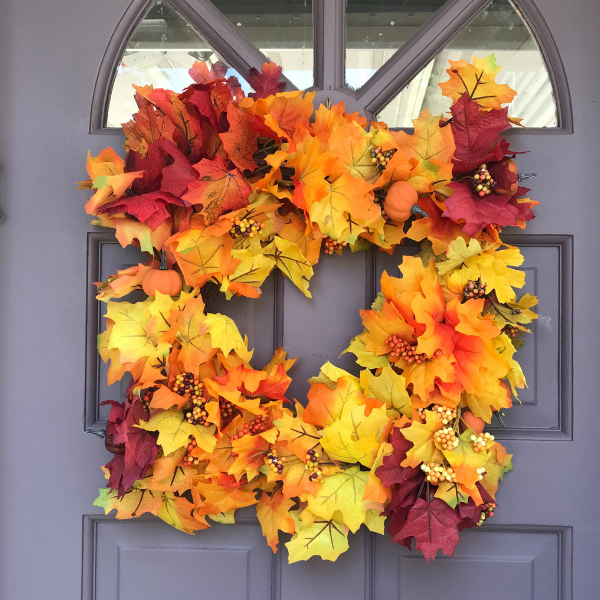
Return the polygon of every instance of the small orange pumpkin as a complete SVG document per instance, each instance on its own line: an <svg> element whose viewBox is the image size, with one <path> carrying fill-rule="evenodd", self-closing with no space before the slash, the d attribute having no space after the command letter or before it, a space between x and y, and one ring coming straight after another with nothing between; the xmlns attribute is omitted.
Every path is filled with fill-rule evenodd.
<svg viewBox="0 0 600 600"><path fill-rule="evenodd" d="M461 417L463 421L474 433L478 435L482 433L485 425L485 421L481 418L477 417L469 410L462 410Z"/></svg>
<svg viewBox="0 0 600 600"><path fill-rule="evenodd" d="M493 190L495 194L502 195L508 195L513 196L517 192L519 184L518 180L511 185L510 189L502 189L497 187ZM512 159L508 159L507 166L510 172L518 175L518 171L516 163Z"/></svg>
<svg viewBox="0 0 600 600"><path fill-rule="evenodd" d="M166 253L163 249L159 269L152 269L146 274L142 282L142 287L145 293L149 296L155 296L157 291L170 296L175 296L182 290L182 281L180 276L176 271L169 269L166 260Z"/></svg>
<svg viewBox="0 0 600 600"><path fill-rule="evenodd" d="M410 217L412 207L418 202L418 195L414 187L409 183L405 181L398 181L391 186L388 191L384 203L384 209L386 214L395 221L401 222L405 221Z"/></svg>

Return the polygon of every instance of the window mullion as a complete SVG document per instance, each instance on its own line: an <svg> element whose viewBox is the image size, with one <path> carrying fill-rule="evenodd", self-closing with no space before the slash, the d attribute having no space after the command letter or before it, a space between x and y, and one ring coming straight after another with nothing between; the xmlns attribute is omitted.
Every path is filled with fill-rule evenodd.
<svg viewBox="0 0 600 600"><path fill-rule="evenodd" d="M315 87L319 89L328 90L344 87L345 34L345 20L346 0L314 0L314 26L315 36L314 41L315 51L314 55L315 65Z"/></svg>
<svg viewBox="0 0 600 600"><path fill-rule="evenodd" d="M402 89L406 86L435 55L483 8L492 0L451 0L431 17L428 23L424 26L419 35L409 41L358 91L357 96L366 109L376 114Z"/></svg>

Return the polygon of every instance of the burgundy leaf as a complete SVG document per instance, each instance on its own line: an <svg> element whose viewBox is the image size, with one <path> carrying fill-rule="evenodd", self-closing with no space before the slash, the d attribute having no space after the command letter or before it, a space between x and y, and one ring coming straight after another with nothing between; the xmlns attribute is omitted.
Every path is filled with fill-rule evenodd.
<svg viewBox="0 0 600 600"><path fill-rule="evenodd" d="M251 68L247 80L250 85L254 88L255 92L248 95L255 99L263 98L281 92L285 86L285 82L279 82L278 79L282 71L281 67L272 62L267 62L262 64L262 71L260 74L256 68Z"/></svg>

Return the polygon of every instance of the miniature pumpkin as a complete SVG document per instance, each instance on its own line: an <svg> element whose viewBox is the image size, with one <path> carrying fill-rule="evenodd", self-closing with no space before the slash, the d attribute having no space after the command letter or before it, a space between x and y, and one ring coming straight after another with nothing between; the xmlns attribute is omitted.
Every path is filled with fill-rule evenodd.
<svg viewBox="0 0 600 600"><path fill-rule="evenodd" d="M463 410L461 414L461 418L465 425L472 429L474 433L478 435L482 433L484 429L485 423L484 419L477 417L469 410Z"/></svg>
<svg viewBox="0 0 600 600"><path fill-rule="evenodd" d="M388 191L384 203L384 209L386 214L395 221L401 222L405 221L410 217L412 207L418 202L418 195L414 187L409 183L405 181L398 181L391 186Z"/></svg>
<svg viewBox="0 0 600 600"><path fill-rule="evenodd" d="M152 269L146 274L142 282L142 287L145 293L149 296L155 296L157 291L163 294L171 296L177 295L182 289L182 281L180 276L176 271L169 269L166 260L166 253L163 249L159 269Z"/></svg>

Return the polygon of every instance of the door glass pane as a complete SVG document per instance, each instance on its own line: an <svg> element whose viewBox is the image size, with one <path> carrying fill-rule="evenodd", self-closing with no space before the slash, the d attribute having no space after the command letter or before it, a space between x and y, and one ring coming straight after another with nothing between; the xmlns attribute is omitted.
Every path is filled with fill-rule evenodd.
<svg viewBox="0 0 600 600"><path fill-rule="evenodd" d="M119 127L121 123L127 122L137 109L132 84L141 85L152 85L156 88L165 88L180 92L193 82L188 71L195 61L202 60L211 64L219 60L225 64L215 53L189 22L166 2L156 1L133 32L128 42L116 74L111 94L106 122L107 127ZM251 89L245 80L233 69L228 69L227 76L234 75L238 78L244 92L248 93Z"/></svg>
<svg viewBox="0 0 600 600"><path fill-rule="evenodd" d="M314 81L313 54L313 25L312 0L210 0L237 28L240 32L268 58L283 68L283 74L299 89L306 89L312 86Z"/></svg>
<svg viewBox="0 0 600 600"><path fill-rule="evenodd" d="M347 0L346 25L346 64L345 77L347 86L356 89L362 87L372 75L396 53L425 23L437 10L445 4L446 0Z"/></svg>
<svg viewBox="0 0 600 600"><path fill-rule="evenodd" d="M449 111L452 99L442 96L438 83L448 80L448 60L464 60L470 62L474 55L481 59L494 52L498 65L503 68L496 77L497 83L505 83L518 92L509 109L511 117L523 118L523 124L528 127L557 127L557 112L552 87L544 61L537 44L525 23L508 0L495 0L483 10L384 108L378 113L378 118L393 127L412 127L412 121L426 107L434 116Z"/></svg>

